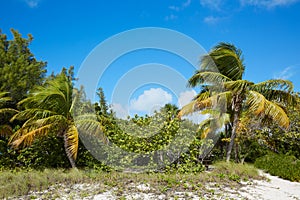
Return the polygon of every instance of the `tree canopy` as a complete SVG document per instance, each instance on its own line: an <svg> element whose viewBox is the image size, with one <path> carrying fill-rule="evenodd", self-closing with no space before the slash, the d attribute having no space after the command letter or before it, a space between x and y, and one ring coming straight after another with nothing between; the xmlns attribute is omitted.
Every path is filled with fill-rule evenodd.
<svg viewBox="0 0 300 200"><path fill-rule="evenodd" d="M46 71L46 62L41 61L37 61L33 53L30 51L29 46L33 39L32 35L28 34L28 38L23 38L21 34L17 30L11 29L12 34L14 39L8 41L8 37L0 31L0 91L4 92L8 92L12 99L11 103L15 105L18 102L28 95L29 91L36 85L42 84Z"/></svg>

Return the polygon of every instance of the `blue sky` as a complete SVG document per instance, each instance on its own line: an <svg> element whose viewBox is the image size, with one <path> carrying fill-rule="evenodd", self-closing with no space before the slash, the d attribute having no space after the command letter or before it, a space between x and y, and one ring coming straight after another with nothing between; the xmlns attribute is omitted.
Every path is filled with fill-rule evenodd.
<svg viewBox="0 0 300 200"><path fill-rule="evenodd" d="M146 27L160 27L174 30L184 34L196 41L207 51L219 42L231 42L243 50L246 65L245 78L255 82L259 82L267 79L278 78L291 79L299 92L300 86L299 78L300 74L300 38L300 0L182 0L126 0L122 1L86 0L0 0L1 5L0 22L0 28L2 32L10 35L10 28L18 29L24 36L30 32L35 38L30 47L38 60L48 61L47 72L58 71L63 67L74 65L76 72L91 51L98 45L115 34L132 29ZM186 78L194 72L184 60L178 60L175 56L171 56L164 52L148 50L117 60L107 72L107 76L102 79L99 84L103 87L108 100L120 107L123 111L132 107L135 111L146 112L138 109L138 100L148 99L150 104L162 104L168 102L177 103L181 97L187 101L192 93L191 89L187 89L180 94L172 94L172 88L157 83L138 85L135 90L130 92L132 96L123 101L113 102L113 87L122 76L139 65L150 63L161 63L177 70ZM113 66L118 64L123 66L122 70ZM150 96L158 97L149 101ZM175 65L181 65L181 68Z"/></svg>

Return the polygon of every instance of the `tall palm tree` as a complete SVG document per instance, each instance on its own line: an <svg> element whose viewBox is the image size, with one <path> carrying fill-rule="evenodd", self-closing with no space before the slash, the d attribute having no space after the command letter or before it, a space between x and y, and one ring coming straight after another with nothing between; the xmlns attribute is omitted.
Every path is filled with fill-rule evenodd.
<svg viewBox="0 0 300 200"><path fill-rule="evenodd" d="M221 43L216 46L206 55L201 58L201 67L189 80L189 85L193 87L200 85L205 85L208 89L206 91L202 91L192 102L182 108L179 114L180 117L199 110L214 109L216 104L222 104L226 103L226 106L221 106L221 109L225 107L226 109L226 113L230 115L229 123L225 125L230 127L231 132L230 141L226 155L226 161L229 161L234 143L241 114L244 111L261 119L270 119L277 123L284 128L288 128L289 124L289 119L283 107L283 106L294 102L295 100L292 94L293 86L290 81L282 80L269 80L256 84L252 82L242 79L244 73L245 67L243 63L242 51L231 44L225 43Z"/></svg>
<svg viewBox="0 0 300 200"><path fill-rule="evenodd" d="M25 108L15 115L11 120L18 120L25 121L22 127L11 136L10 143L13 147L26 146L31 145L35 138L55 132L64 138L64 145L66 153L72 167L76 167L75 162L77 156L79 139L79 134L73 117L72 116L72 112L75 101L73 101L74 90L72 85L72 81L68 78L64 72L62 72L54 78L48 80L41 86L37 86L31 94L26 98L18 103L18 106Z"/></svg>

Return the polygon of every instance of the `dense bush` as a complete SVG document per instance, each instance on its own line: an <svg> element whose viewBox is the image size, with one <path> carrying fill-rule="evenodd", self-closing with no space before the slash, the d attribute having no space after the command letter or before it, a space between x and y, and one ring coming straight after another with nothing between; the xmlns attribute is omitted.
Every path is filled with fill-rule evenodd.
<svg viewBox="0 0 300 200"><path fill-rule="evenodd" d="M50 135L40 138L34 141L32 145L28 147L20 149L12 149L8 144L7 138L0 140L0 168L5 168L9 169L16 168L30 168L34 169L57 168L70 168L70 165L64 149L63 138L59 137L54 134L50 134ZM94 158L81 142L79 143L78 158L76 162L78 168L85 168L100 169L105 171L109 171L110 169Z"/></svg>
<svg viewBox="0 0 300 200"><path fill-rule="evenodd" d="M256 160L255 165L257 167L265 170L272 175L279 176L279 177L293 181L300 181L300 160L293 156L289 156L287 155L270 153Z"/></svg>

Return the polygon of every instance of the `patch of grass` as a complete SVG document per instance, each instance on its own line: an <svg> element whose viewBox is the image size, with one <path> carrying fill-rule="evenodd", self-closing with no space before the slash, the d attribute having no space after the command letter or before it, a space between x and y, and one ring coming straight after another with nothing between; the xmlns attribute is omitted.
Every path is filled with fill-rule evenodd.
<svg viewBox="0 0 300 200"><path fill-rule="evenodd" d="M79 183L92 184L99 184L94 192L91 188L90 195L95 195L114 188L115 194L120 198L125 196L129 192L140 192L136 185L145 184L151 188L148 192L164 194L169 196L176 191L189 192L201 191L201 193L212 193L211 188L206 188L211 182L220 189L224 186L228 186L239 187L238 181L246 179L259 178L257 171L253 166L230 163L220 162L215 164L215 169L210 173L205 172L197 173L128 173L124 173L113 171L108 173L94 170L75 170L53 169L46 169L42 171L33 170L13 171L0 171L0 199L25 195L30 195L34 198L39 195L29 193L29 191L36 191L51 190L51 187L55 186L54 192L60 189L64 186L72 191L72 185ZM76 199L88 196L89 191L85 191L77 196L71 196ZM53 198L53 194L46 193L41 195Z"/></svg>
<svg viewBox="0 0 300 200"><path fill-rule="evenodd" d="M74 184L83 181L85 178L82 173L77 170L70 170L66 171L66 170L59 169L53 170L48 169L41 171L33 170L11 171L0 171L0 198L3 198L11 196L17 196L26 194L30 191L38 191L47 189L51 185L58 184L56 183Z"/></svg>
<svg viewBox="0 0 300 200"><path fill-rule="evenodd" d="M215 170L212 172L214 173L219 177L222 179L224 179L227 177L231 180L239 182L241 180L248 181L246 180L253 179L261 179L257 170L253 165L248 164L244 164L229 162L221 161L223 162L219 162L215 163Z"/></svg>

